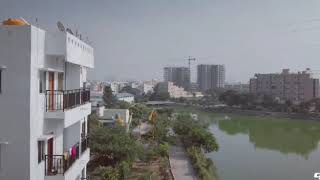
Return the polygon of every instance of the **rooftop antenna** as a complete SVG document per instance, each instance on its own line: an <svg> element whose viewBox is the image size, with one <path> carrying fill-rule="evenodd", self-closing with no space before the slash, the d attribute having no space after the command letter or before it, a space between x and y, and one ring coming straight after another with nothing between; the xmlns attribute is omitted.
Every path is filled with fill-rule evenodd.
<svg viewBox="0 0 320 180"><path fill-rule="evenodd" d="M62 32L65 32L65 28L62 22L58 21L57 24L58 29Z"/></svg>
<svg viewBox="0 0 320 180"><path fill-rule="evenodd" d="M38 18L36 18L35 21L36 26L38 27L39 26L38 23Z"/></svg>

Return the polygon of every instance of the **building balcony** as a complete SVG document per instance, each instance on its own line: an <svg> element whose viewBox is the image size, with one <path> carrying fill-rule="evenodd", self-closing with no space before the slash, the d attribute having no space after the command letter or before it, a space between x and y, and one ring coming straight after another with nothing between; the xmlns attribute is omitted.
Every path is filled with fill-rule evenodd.
<svg viewBox="0 0 320 180"><path fill-rule="evenodd" d="M53 119L64 120L64 127L67 127L82 119L91 113L90 93L90 89L77 89L73 90L47 90L45 94L45 119Z"/></svg>
<svg viewBox="0 0 320 180"><path fill-rule="evenodd" d="M83 104L90 102L90 90L88 89L76 89L72 90L47 90L45 95L46 97L46 112L64 111L70 109L74 108Z"/></svg>
<svg viewBox="0 0 320 180"><path fill-rule="evenodd" d="M90 150L88 146L87 139L88 138L84 138L81 143L81 146L79 146L79 142L76 146L76 150L74 154L62 155L45 155L45 172L46 180L64 180L75 179L81 172L86 166L89 161L90 157Z"/></svg>

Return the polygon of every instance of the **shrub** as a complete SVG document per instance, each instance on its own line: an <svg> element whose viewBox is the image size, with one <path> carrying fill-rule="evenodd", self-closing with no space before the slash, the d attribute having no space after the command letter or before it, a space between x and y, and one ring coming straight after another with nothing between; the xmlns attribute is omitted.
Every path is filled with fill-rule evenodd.
<svg viewBox="0 0 320 180"><path fill-rule="evenodd" d="M105 167L100 167L96 168L94 172L92 174L96 179L103 180L119 180L120 178L120 173L118 169L116 168L110 167L112 166L109 166Z"/></svg>
<svg viewBox="0 0 320 180"><path fill-rule="evenodd" d="M215 180L219 178L217 178L216 169L213 163L210 159L207 159L202 151L199 147L192 146L192 147L187 148L187 153L190 158L194 168L201 180Z"/></svg>

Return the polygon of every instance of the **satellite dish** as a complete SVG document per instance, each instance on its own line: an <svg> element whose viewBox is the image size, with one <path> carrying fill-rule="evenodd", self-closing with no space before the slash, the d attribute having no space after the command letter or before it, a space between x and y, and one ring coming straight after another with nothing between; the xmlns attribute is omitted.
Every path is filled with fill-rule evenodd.
<svg viewBox="0 0 320 180"><path fill-rule="evenodd" d="M71 29L69 28L67 28L66 31L73 35L73 33Z"/></svg>
<svg viewBox="0 0 320 180"><path fill-rule="evenodd" d="M57 24L58 28L61 32L65 32L65 28L63 24L61 23L63 22L58 21Z"/></svg>

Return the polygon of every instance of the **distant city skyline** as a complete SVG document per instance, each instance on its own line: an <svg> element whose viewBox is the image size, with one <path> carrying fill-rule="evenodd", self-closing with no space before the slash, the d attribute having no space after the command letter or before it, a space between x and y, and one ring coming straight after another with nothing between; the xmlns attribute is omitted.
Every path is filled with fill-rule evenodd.
<svg viewBox="0 0 320 180"><path fill-rule="evenodd" d="M320 26L320 1L316 0L303 1L299 0L270 0L266 1L252 0L232 1L218 0L214 1L208 0L195 1L175 0L164 0L158 1L138 0L132 1L128 0L120 1L111 0L103 1L84 1L75 3L70 1L57 0L53 1L30 0L26 1L10 0L2 0L0 4L0 19L3 20L9 17L23 17L34 25L37 18L39 26L48 29L56 29L56 22L61 21L67 26L90 38L95 49L95 69L89 73L89 78L99 80L137 80L162 79L164 66L187 66L187 59L190 55L198 60L191 63L192 81L196 81L196 64L224 64L226 68L226 82L239 82L247 83L252 76L256 73L278 72L281 68L289 68L293 71L302 70L308 68L320 70L320 38L319 34Z"/></svg>

